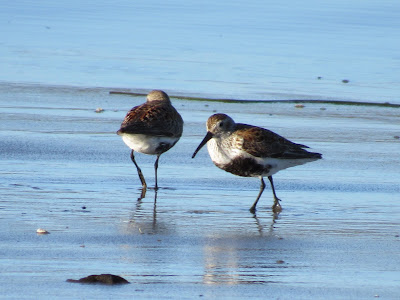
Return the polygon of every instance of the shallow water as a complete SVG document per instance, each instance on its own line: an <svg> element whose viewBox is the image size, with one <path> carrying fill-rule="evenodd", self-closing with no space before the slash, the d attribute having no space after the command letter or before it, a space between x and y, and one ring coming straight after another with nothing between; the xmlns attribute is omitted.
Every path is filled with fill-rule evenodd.
<svg viewBox="0 0 400 300"><path fill-rule="evenodd" d="M0 82L10 82L84 86L117 87L148 90L158 88L175 94L242 99L328 99L400 103L400 59L399 52L400 44L399 21L400 7L397 0L361 0L343 1L290 0L284 2L255 0L243 2L239 1L167 1L153 0L144 2L140 1L116 0L112 2L100 0L78 1L20 0L3 3L0 13Z"/></svg>
<svg viewBox="0 0 400 300"><path fill-rule="evenodd" d="M194 101L172 98L173 104L181 113L185 122L183 137L174 148L161 156L159 171L160 189L157 194L151 188L140 201L140 182L129 157L129 150L115 133L129 108L143 102L145 98L109 94L107 89L82 89L76 88L2 84L0 88L1 136L0 224L3 229L0 233L0 284L4 298L166 298L262 298L299 299L321 298L326 299L395 298L400 294L399 233L400 194L399 163L399 109L394 108L321 104L305 104L305 108L296 108L292 103L266 103L250 104ZM219 170L211 162L205 148L192 160L191 155L205 133L205 120L216 111L228 113L237 121L266 127L296 142L303 143L325 156L323 160L283 171L274 176L278 196L282 199L283 212L277 217L271 213L272 192L266 187L255 216L248 211L258 192L259 179L237 177ZM118 287L79 285L66 282L68 278L77 278L100 273L111 273L125 277L131 284ZM138 154L137 159L150 186L154 184L154 157ZM37 235L35 230L40 227L50 231L49 235ZM97 107L103 107L104 113L94 113Z"/></svg>

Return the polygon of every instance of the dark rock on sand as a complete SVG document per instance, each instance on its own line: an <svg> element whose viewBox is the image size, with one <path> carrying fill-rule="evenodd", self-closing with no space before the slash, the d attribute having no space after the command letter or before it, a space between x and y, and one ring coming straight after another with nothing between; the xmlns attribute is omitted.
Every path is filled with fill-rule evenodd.
<svg viewBox="0 0 400 300"><path fill-rule="evenodd" d="M92 275L82 278L78 280L71 279L67 279L67 282L79 283L96 284L104 284L108 285L123 284L128 284L129 282L123 278L119 276L111 274L102 274L100 275Z"/></svg>

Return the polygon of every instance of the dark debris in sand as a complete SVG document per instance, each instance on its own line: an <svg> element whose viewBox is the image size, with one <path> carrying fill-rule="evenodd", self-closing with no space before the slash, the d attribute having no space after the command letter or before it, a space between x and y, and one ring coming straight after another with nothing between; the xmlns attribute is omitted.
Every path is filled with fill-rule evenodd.
<svg viewBox="0 0 400 300"><path fill-rule="evenodd" d="M111 274L101 274L99 275L92 275L82 278L78 280L71 279L67 279L67 282L79 283L90 284L102 284L109 285L124 284L128 284L129 282L125 279L119 276Z"/></svg>

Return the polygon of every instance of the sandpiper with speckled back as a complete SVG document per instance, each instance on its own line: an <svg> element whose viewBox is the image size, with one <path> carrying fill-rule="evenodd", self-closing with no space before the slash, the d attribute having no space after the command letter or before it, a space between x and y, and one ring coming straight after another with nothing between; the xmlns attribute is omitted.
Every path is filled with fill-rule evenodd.
<svg viewBox="0 0 400 300"><path fill-rule="evenodd" d="M164 92L160 90L153 90L147 96L147 101L139 106L134 107L128 112L119 129L117 134L121 136L126 145L131 149L131 160L135 165L143 188L142 196L146 193L147 185L142 172L135 160L134 151L146 154L157 156L154 166L155 170L155 189L158 189L157 175L158 163L160 155L167 151L175 145L181 137L183 130L183 121L181 116L172 105L169 96Z"/></svg>
<svg viewBox="0 0 400 300"><path fill-rule="evenodd" d="M279 135L269 130L259 127L245 124L235 123L233 119L227 115L218 113L210 116L207 122L207 134L193 154L192 158L194 158L198 151L207 143L208 152L214 164L220 168L235 175L246 177L259 177L261 181L260 191L254 203L250 209L251 212L255 213L257 204L265 188L265 183L262 177L268 177L271 185L274 198L274 203L272 208L275 213L279 213L282 209L275 191L272 176L279 171L291 167L314 161L322 158L322 154L309 152L303 148L309 148L304 145L294 143Z"/></svg>

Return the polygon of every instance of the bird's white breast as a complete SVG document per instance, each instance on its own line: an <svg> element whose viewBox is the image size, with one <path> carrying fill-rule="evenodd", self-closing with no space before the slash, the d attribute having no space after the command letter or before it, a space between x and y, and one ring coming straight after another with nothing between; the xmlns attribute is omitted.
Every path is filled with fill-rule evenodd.
<svg viewBox="0 0 400 300"><path fill-rule="evenodd" d="M225 147L221 144L219 139L212 138L212 139L208 141L207 146L208 151L211 159L216 165L222 165L229 164L233 159L239 155L240 155L240 152L237 148L233 147Z"/></svg>
<svg viewBox="0 0 400 300"><path fill-rule="evenodd" d="M210 156L215 165L216 165L224 170L224 166L234 163L235 159L250 159L264 168L264 173L255 173L251 176L270 176L284 169L300 165L316 160L316 158L296 159L283 159L267 157L257 157L252 155L241 149L240 144L232 144L232 139L229 143L231 144L223 144L221 139L213 138L207 142L207 146ZM241 166L242 168L245 166Z"/></svg>
<svg viewBox="0 0 400 300"><path fill-rule="evenodd" d="M130 148L137 152L153 155L158 154L157 149L162 143L173 145L176 143L179 138L173 137L166 137L150 136L142 134L122 134L122 138L125 144Z"/></svg>

